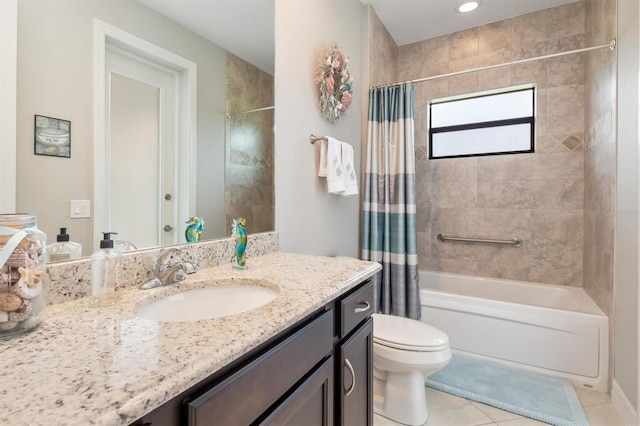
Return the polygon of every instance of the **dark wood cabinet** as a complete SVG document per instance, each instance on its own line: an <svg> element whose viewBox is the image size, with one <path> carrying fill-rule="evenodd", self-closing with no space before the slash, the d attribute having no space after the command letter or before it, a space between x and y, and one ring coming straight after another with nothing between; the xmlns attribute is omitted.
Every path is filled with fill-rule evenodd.
<svg viewBox="0 0 640 426"><path fill-rule="evenodd" d="M336 412L339 419L338 423L346 426L371 425L373 421L373 328L373 318L369 317L366 322L356 329L354 333L338 346L337 352L341 367L340 381L338 389L338 404Z"/></svg>
<svg viewBox="0 0 640 426"><path fill-rule="evenodd" d="M372 372L373 354L372 318L373 284L367 281L248 353L190 389L184 392L135 422L130 426L178 426L253 425L330 426L334 425L355 426L372 424L373 382Z"/></svg>
<svg viewBox="0 0 640 426"><path fill-rule="evenodd" d="M373 296L374 288L372 282L368 281L339 300L337 334L340 339L336 345L337 380L336 401L336 424L346 426L363 426L372 425L373 421L373 320L370 316L373 312Z"/></svg>
<svg viewBox="0 0 640 426"><path fill-rule="evenodd" d="M334 400L334 371L333 356L323 362L309 377L303 380L288 397L274 408L265 419L258 422L259 425L319 426L332 426L334 418L333 404Z"/></svg>

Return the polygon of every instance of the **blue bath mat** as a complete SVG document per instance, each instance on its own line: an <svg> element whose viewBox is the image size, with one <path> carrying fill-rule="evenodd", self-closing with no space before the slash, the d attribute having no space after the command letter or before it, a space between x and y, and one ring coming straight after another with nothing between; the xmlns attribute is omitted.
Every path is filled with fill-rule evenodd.
<svg viewBox="0 0 640 426"><path fill-rule="evenodd" d="M526 417L557 426L589 426L572 383L566 380L553 378L518 370L495 363L468 358L455 355L446 367L426 379L426 386L467 399L485 404Z"/></svg>

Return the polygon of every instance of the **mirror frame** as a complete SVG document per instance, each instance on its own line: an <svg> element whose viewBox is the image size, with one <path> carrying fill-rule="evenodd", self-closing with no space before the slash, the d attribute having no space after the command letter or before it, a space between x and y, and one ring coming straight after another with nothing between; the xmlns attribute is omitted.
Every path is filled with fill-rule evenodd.
<svg viewBox="0 0 640 426"><path fill-rule="evenodd" d="M4 160L3 165L0 169L0 213L6 213L15 212L16 206L16 176L17 166L16 162L17 104L17 0L1 0L0 5L0 51L4 53L0 59L0 92L4 94L0 99L0 126L3 130L3 136L0 140L0 151Z"/></svg>

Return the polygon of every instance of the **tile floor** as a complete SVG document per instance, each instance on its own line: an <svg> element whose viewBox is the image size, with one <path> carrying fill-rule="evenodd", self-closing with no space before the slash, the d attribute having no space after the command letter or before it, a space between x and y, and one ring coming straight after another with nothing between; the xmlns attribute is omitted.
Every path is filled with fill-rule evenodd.
<svg viewBox="0 0 640 426"><path fill-rule="evenodd" d="M427 393L430 415L424 426L524 426L545 425L545 423L526 418L479 403L471 401L429 388L427 388ZM595 391L578 389L577 393L590 426L626 426L623 422L611 403L609 395ZM374 426L396 426L401 425L378 415L374 415Z"/></svg>

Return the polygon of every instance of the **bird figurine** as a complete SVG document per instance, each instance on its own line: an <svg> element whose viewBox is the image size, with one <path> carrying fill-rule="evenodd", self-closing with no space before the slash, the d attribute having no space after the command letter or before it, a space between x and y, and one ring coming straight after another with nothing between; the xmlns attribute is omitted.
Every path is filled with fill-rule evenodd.
<svg viewBox="0 0 640 426"><path fill-rule="evenodd" d="M235 259L236 261L234 265L235 268L244 269L246 268L246 260L245 253L247 242L246 220L242 218L238 218L233 220L232 228L232 232L231 236L235 238Z"/></svg>
<svg viewBox="0 0 640 426"><path fill-rule="evenodd" d="M185 232L185 237L187 242L199 242L200 240L201 234L203 230L204 222L203 217L193 216L186 222L187 226Z"/></svg>

